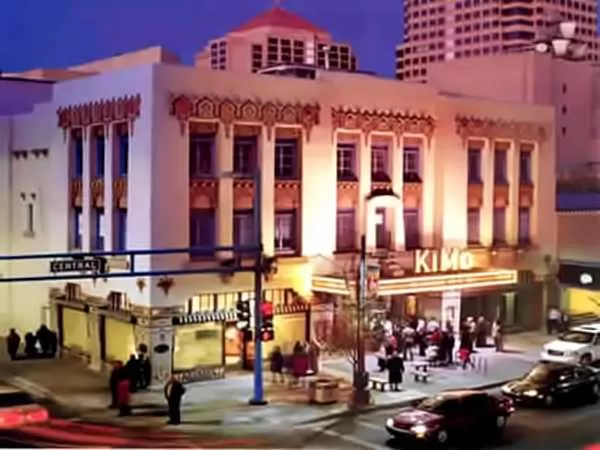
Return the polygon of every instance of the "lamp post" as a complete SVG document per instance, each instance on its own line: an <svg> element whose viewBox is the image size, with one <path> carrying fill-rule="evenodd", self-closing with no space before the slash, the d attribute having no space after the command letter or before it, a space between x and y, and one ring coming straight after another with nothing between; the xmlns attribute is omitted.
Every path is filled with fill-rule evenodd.
<svg viewBox="0 0 600 450"><path fill-rule="evenodd" d="M568 60L580 60L585 59L587 47L585 43L575 38L576 22L572 21L560 21L555 23L556 29L552 35L542 40L538 41L534 44L535 52L549 54L556 58Z"/></svg>
<svg viewBox="0 0 600 450"><path fill-rule="evenodd" d="M370 393L368 389L369 382L365 359L366 352L363 331L365 323L365 310L367 299L367 274L368 270L366 234L362 234L360 239L359 262L356 283L356 347L355 351L356 357L356 362L353 374L353 388L351 404L353 408L359 409L370 404ZM365 199L365 232L369 224L369 202L376 200L391 200L396 203L400 200L399 196L391 190L373 190Z"/></svg>

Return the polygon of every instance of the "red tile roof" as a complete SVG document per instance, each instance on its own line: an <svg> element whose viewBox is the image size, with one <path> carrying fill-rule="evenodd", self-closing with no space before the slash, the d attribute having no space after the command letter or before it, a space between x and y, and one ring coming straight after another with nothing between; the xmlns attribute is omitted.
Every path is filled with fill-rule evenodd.
<svg viewBox="0 0 600 450"><path fill-rule="evenodd" d="M280 7L275 7L259 15L242 25L234 29L233 32L241 32L263 27L278 27L295 29L300 30L304 30L315 33L326 33L326 31L316 26L305 19Z"/></svg>

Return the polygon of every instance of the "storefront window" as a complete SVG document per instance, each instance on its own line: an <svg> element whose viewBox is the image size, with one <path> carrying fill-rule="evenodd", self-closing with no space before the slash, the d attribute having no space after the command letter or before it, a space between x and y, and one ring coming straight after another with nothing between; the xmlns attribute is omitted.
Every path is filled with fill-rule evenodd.
<svg viewBox="0 0 600 450"><path fill-rule="evenodd" d="M202 366L215 366L222 365L223 361L224 342L223 339L223 323L205 323L195 325L176 328L175 335L175 344L173 360L173 366L175 371L182 371L191 369Z"/></svg>
<svg viewBox="0 0 600 450"><path fill-rule="evenodd" d="M134 327L130 322L126 322L110 318L106 318L105 325L105 332L106 340L105 344L106 348L106 360L110 362L115 361L121 361L125 364L131 355L136 353L135 339L134 334Z"/></svg>

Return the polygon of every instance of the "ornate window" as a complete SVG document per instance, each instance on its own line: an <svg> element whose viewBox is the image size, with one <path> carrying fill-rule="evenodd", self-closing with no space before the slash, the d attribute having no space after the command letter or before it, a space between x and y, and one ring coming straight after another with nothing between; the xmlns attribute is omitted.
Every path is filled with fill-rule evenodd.
<svg viewBox="0 0 600 450"><path fill-rule="evenodd" d="M215 211L212 209L192 209L190 212L190 224L189 228L190 234L190 247L214 247L215 241ZM192 252L190 256L193 258L204 256L207 254Z"/></svg>
<svg viewBox="0 0 600 450"><path fill-rule="evenodd" d="M252 210L238 210L234 212L234 245L239 246L250 246L256 242L254 220L255 222L254 215Z"/></svg>
<svg viewBox="0 0 600 450"><path fill-rule="evenodd" d="M421 182L420 169L420 149L417 147L404 147L403 152L403 167L404 181L409 183L414 182Z"/></svg>
<svg viewBox="0 0 600 450"><path fill-rule="evenodd" d="M298 179L298 141L295 139L277 139L275 143L275 179Z"/></svg>
<svg viewBox="0 0 600 450"><path fill-rule="evenodd" d="M257 165L257 141L256 137L236 137L234 140L234 173L238 176L245 177L249 177L253 176Z"/></svg>
<svg viewBox="0 0 600 450"><path fill-rule="evenodd" d="M469 208L467 214L467 241L469 245L476 245L480 244L480 208Z"/></svg>
<svg viewBox="0 0 600 450"><path fill-rule="evenodd" d="M386 182L390 181L389 170L389 149L387 145L377 144L379 145L371 145L371 167L372 181Z"/></svg>
<svg viewBox="0 0 600 450"><path fill-rule="evenodd" d="M356 218L354 209L338 209L336 219L336 250L340 252L355 250L356 246Z"/></svg>
<svg viewBox="0 0 600 450"><path fill-rule="evenodd" d="M297 215L295 210L287 210L285 211L275 211L274 249L277 254L294 254L298 251L297 244Z"/></svg>
<svg viewBox="0 0 600 450"><path fill-rule="evenodd" d="M191 179L210 177L214 176L214 166L213 159L215 138L214 134L190 134L189 139L189 174Z"/></svg>
<svg viewBox="0 0 600 450"><path fill-rule="evenodd" d="M337 177L338 181L357 181L356 170L356 145L353 143L337 143Z"/></svg>
<svg viewBox="0 0 600 450"><path fill-rule="evenodd" d="M499 208L494 208L493 215L493 243L497 245L501 245L506 243L506 209L503 207Z"/></svg>
<svg viewBox="0 0 600 450"><path fill-rule="evenodd" d="M417 209L404 209L404 216L405 238L405 248L408 250L412 250L420 248L421 243L420 228L420 211Z"/></svg>

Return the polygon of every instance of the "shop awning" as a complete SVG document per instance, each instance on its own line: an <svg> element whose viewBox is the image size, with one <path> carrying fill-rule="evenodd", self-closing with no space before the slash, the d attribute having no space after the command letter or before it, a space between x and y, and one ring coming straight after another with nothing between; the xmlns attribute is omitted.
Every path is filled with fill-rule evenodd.
<svg viewBox="0 0 600 450"><path fill-rule="evenodd" d="M232 310L226 311L202 312L188 314L179 316L173 318L173 325L185 325L205 323L211 322L232 321L237 321L236 312Z"/></svg>

